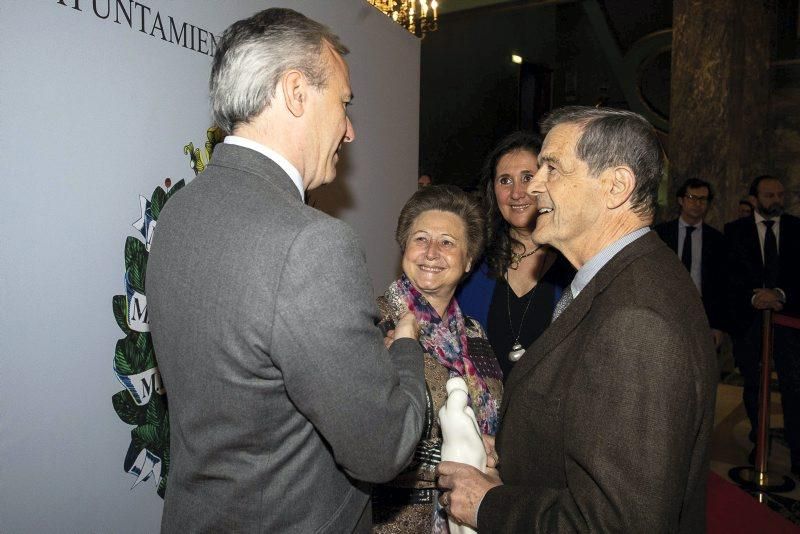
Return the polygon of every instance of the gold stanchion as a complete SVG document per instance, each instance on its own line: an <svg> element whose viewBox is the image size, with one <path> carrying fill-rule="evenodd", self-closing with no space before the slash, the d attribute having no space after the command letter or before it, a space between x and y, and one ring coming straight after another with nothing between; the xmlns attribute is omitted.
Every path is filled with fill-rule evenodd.
<svg viewBox="0 0 800 534"><path fill-rule="evenodd" d="M772 330L772 311L768 309L762 312L762 345L758 421L755 462L755 469L760 483L767 475L767 457L769 420L770 416L771 393L770 389L771 379L771 361L773 341Z"/></svg>
<svg viewBox="0 0 800 534"><path fill-rule="evenodd" d="M762 341L760 387L759 396L757 437L756 442L755 465L732 468L729 472L730 478L746 489L756 490L759 502L764 502L762 492L770 492L775 493L792 491L796 485L790 477L774 472L769 472L767 468L769 444L768 440L771 394L770 388L771 378L771 365L773 337L772 326L772 310L767 309L762 311Z"/></svg>

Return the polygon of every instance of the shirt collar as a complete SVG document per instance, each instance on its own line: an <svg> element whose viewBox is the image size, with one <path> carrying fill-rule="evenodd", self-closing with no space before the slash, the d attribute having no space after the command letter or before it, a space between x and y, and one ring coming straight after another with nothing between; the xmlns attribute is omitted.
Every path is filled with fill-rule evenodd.
<svg viewBox="0 0 800 534"><path fill-rule="evenodd" d="M651 230L646 226L627 234L603 249L583 265L577 272L570 286L571 291L574 298L579 294L597 273L609 261L626 246L645 234Z"/></svg>
<svg viewBox="0 0 800 534"><path fill-rule="evenodd" d="M780 219L780 215L779 215L775 217L765 217L760 214L757 210L754 210L754 214L755 222L757 226L762 222L766 220L771 220L777 222L775 223L779 223Z"/></svg>
<svg viewBox="0 0 800 534"><path fill-rule="evenodd" d="M299 191L302 199L305 200L303 184L301 176L298 170L284 157L274 150L250 139L238 136L229 135L224 139L224 143L229 144L236 145L256 151L267 157L281 167L288 175Z"/></svg>
<svg viewBox="0 0 800 534"><path fill-rule="evenodd" d="M702 221L699 223L695 225L690 224L685 221L684 221L682 217L678 217L679 222L679 226L683 228L690 226L691 226L695 228L700 228L702 225Z"/></svg>

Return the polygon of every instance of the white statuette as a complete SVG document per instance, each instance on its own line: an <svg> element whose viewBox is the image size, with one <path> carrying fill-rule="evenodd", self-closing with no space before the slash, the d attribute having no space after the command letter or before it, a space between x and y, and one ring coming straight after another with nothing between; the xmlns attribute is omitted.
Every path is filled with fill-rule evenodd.
<svg viewBox="0 0 800 534"><path fill-rule="evenodd" d="M463 378L455 377L448 380L446 387L448 395L447 402L440 410L438 415L443 439L441 451L441 460L465 463L486 473L486 466L487 458L477 421L472 408L467 405L468 395L468 388ZM471 528L448 519L451 534L471 534L477 532Z"/></svg>

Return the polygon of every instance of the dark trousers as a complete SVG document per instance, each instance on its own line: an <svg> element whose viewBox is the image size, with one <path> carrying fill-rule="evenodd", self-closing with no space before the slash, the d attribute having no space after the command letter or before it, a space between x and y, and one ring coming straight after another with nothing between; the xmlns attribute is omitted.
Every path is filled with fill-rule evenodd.
<svg viewBox="0 0 800 534"><path fill-rule="evenodd" d="M780 326L773 328L773 359L778 377L784 420L784 433L790 449L792 468L800 468L800 331ZM758 422L758 397L760 382L762 335L762 320L760 312L742 335L733 337L733 345L734 357L744 379L743 401L751 425L750 438L754 443Z"/></svg>

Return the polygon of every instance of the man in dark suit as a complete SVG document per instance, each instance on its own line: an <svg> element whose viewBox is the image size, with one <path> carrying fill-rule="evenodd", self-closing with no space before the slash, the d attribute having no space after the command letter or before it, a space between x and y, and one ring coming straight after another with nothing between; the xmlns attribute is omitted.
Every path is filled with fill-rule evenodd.
<svg viewBox="0 0 800 534"><path fill-rule="evenodd" d="M232 25L220 39L209 82L216 124L232 134L216 147L208 169L172 198L159 219L146 276L153 338L169 402L171 464L162 522L162 532L370 532L369 486L359 481L380 482L391 480L409 461L422 430L425 407L422 354L411 313L398 322L390 349L375 324L378 317L362 249L354 230L303 203L305 191L334 180L339 149L355 137L345 108L352 97L344 46L327 28L290 9L268 9Z"/></svg>
<svg viewBox="0 0 800 534"><path fill-rule="evenodd" d="M730 273L731 280L730 303L733 316L732 336L735 360L744 378L743 400L751 426L750 439L755 442L762 339L762 310L770 309L777 312L798 313L800 307L800 219L784 213L784 187L778 179L768 174L754 178L749 192L756 200L755 211L751 217L736 220L725 225L725 233L731 248ZM773 354L781 391L785 433L790 448L793 474L800 475L800 364L796 361L798 355L790 353L788 347L792 346L797 333L783 328L775 328Z"/></svg>
<svg viewBox="0 0 800 534"><path fill-rule="evenodd" d="M464 464L441 463L439 484L448 490L440 500L452 516L485 532L702 532L705 528L705 491L709 465L709 442L713 426L716 373L714 348L700 298L685 267L650 228L664 159L654 129L638 114L617 110L577 107L557 110L542 125L547 135L539 157L540 167L528 191L538 196L539 215L533 239L557 247L579 271L556 307L555 321L519 360L506 382L501 427L497 436L498 471L485 474Z"/></svg>
<svg viewBox="0 0 800 534"><path fill-rule="evenodd" d="M683 264L690 273L691 277L701 296L716 347L720 345L723 331L727 331L727 269L728 251L723 233L703 222L714 196L712 188L708 182L695 178L690 178L684 182L678 190L676 196L681 210L678 218L655 226L654 230L669 247L677 253Z"/></svg>

